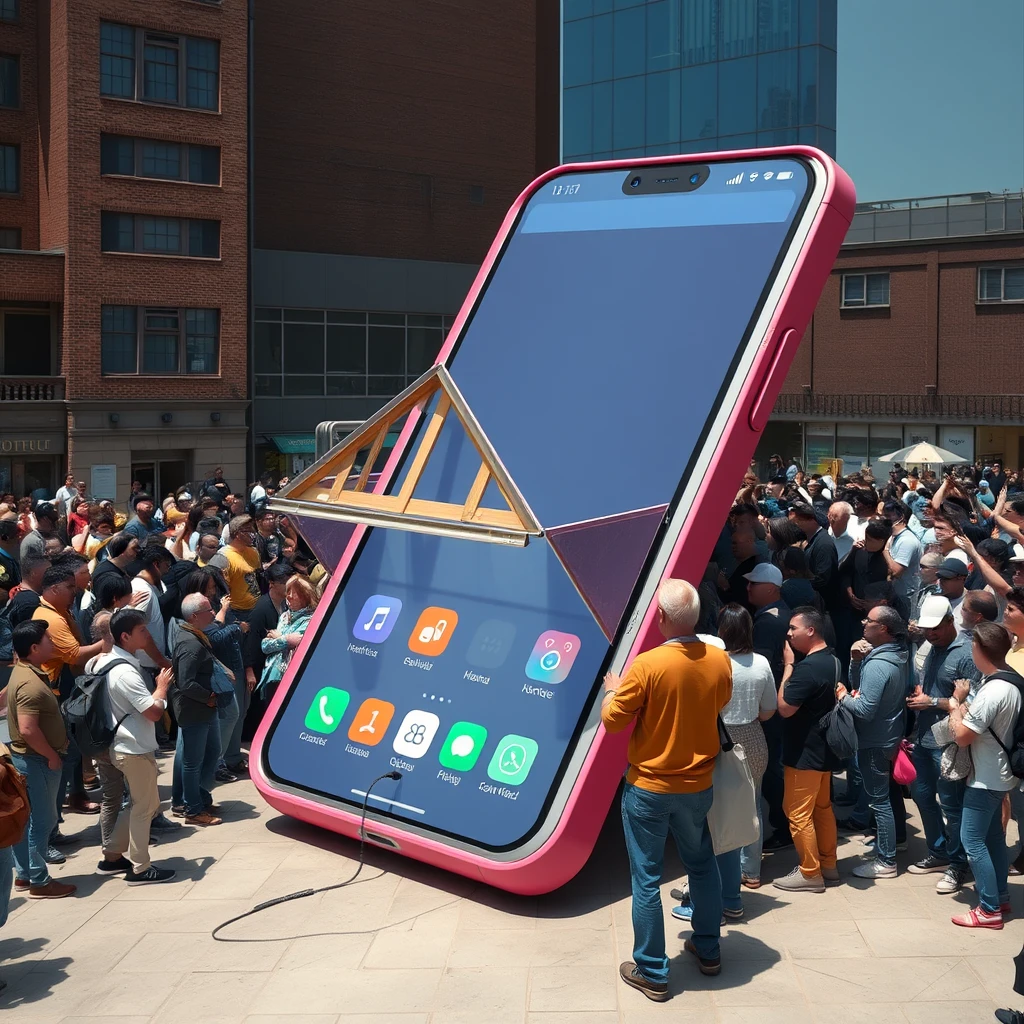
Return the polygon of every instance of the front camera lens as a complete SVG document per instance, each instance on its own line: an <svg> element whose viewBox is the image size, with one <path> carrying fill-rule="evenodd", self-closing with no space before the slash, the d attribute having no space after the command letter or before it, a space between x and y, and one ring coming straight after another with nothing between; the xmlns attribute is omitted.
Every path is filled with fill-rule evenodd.
<svg viewBox="0 0 1024 1024"><path fill-rule="evenodd" d="M639 187L641 183L641 178L638 176L633 178L630 182L630 187L635 189Z"/></svg>

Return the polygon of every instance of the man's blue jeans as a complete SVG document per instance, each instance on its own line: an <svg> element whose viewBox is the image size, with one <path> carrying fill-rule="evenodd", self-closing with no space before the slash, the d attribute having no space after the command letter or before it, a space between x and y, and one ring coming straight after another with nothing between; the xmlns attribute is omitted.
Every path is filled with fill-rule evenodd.
<svg viewBox="0 0 1024 1024"><path fill-rule="evenodd" d="M239 719L239 705L237 697L233 697L230 704L218 707L217 712L221 753L220 760L226 763L233 734Z"/></svg>
<svg viewBox="0 0 1024 1024"><path fill-rule="evenodd" d="M961 821L966 781L954 781L943 779L940 774L941 752L939 748L923 747L919 741L914 747L913 762L918 775L911 791L920 812L929 851L932 855L949 862L956 867L967 867L967 858L961 843Z"/></svg>
<svg viewBox="0 0 1024 1024"><path fill-rule="evenodd" d="M50 878L45 856L51 832L56 822L57 799L62 777L61 769L50 769L45 758L35 753L20 754L12 751L12 759L19 772L25 776L31 811L28 825L20 841L12 847L17 878L29 882L32 887L44 886Z"/></svg>
<svg viewBox="0 0 1024 1024"><path fill-rule="evenodd" d="M890 769L896 748L890 750L874 747L858 750L857 757L869 811L872 813L877 832L876 859L888 865L896 865L896 820L890 798Z"/></svg>
<svg viewBox="0 0 1024 1024"><path fill-rule="evenodd" d="M974 876L976 889L982 909L990 913L997 913L1002 902L1009 902L1008 877L1008 855L1002 825L1001 807L1006 792L968 787L964 795L961 829L962 844Z"/></svg>
<svg viewBox="0 0 1024 1024"><path fill-rule="evenodd" d="M209 721L198 725L180 727L172 780L172 803L177 805L184 804L187 816L200 814L213 802L211 792L217 767L220 759L221 741L218 717L213 716Z"/></svg>
<svg viewBox="0 0 1024 1024"><path fill-rule="evenodd" d="M680 857L687 869L693 911L691 940L702 958L714 959L719 957L720 924L722 912L722 887L707 820L713 797L712 789L686 794L657 794L625 783L621 804L626 846L630 862L632 887L632 917L634 933L634 960L644 977L655 983L667 982L669 971L660 887L666 841L670 832L676 843Z"/></svg>
<svg viewBox="0 0 1024 1024"><path fill-rule="evenodd" d="M0 929L4 926L8 917L10 897L13 885L14 860L13 847L2 847L0 851Z"/></svg>

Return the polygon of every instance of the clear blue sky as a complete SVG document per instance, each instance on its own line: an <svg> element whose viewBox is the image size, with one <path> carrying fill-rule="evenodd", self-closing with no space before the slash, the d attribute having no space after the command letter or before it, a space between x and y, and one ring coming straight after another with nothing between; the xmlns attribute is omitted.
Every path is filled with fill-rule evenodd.
<svg viewBox="0 0 1024 1024"><path fill-rule="evenodd" d="M837 134L838 160L855 180L859 202L980 191L1020 190L1024 185L1024 0L839 0Z"/></svg>

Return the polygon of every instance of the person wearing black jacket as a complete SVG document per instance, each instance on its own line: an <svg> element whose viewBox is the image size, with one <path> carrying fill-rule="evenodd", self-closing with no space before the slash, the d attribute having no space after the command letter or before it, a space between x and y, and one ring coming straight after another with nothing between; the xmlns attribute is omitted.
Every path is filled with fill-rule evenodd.
<svg viewBox="0 0 1024 1024"><path fill-rule="evenodd" d="M790 510L789 514L803 532L807 540L805 553L814 589L821 597L827 612L834 613L838 603L839 586L838 571L838 555L833 538L819 524L813 508L805 503L794 505Z"/></svg>
<svg viewBox="0 0 1024 1024"><path fill-rule="evenodd" d="M174 769L172 811L184 814L186 823L201 826L217 825L222 821L212 813L213 801L210 792L220 758L221 744L216 698L213 689L214 658L210 642L204 631L215 619L209 599L199 592L183 597L181 610L184 621L174 648L172 658L173 682L170 695L179 730Z"/></svg>
<svg viewBox="0 0 1024 1024"><path fill-rule="evenodd" d="M281 612L285 606L285 591L288 580L297 573L288 563L280 562L271 566L267 572L268 592L259 599L253 609L248 620L249 631L243 639L243 651L246 662L251 665L257 682L262 676L266 657L262 652L262 642L270 630L277 628ZM267 706L267 701L256 700L251 703L243 736L252 737Z"/></svg>

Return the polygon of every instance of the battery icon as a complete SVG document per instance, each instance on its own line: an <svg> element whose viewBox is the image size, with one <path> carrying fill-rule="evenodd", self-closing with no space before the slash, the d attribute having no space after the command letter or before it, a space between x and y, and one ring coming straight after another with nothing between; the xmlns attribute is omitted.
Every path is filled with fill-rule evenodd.
<svg viewBox="0 0 1024 1024"><path fill-rule="evenodd" d="M778 180L783 180L790 179L794 176L792 171L780 171L776 176Z"/></svg>

